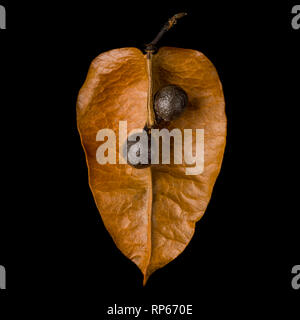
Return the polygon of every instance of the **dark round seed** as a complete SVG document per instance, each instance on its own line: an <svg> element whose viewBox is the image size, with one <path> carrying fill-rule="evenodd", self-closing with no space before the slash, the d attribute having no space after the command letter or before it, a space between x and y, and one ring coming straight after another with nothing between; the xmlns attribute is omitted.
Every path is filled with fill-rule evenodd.
<svg viewBox="0 0 300 320"><path fill-rule="evenodd" d="M147 131L147 142L145 143L144 139L140 139L140 137L138 133L131 135L129 140L129 137L127 140L127 160L128 164L135 168L140 169L146 168L150 166L151 164L151 136ZM122 152L125 159L126 144L124 144ZM130 141L131 140L137 140L135 141ZM136 161L139 160L138 162Z"/></svg>
<svg viewBox="0 0 300 320"><path fill-rule="evenodd" d="M180 115L186 107L188 102L188 97L185 91L181 88L175 85L168 85L159 90L156 94L154 100L154 108L157 120L163 119L165 121L171 121L179 117Z"/></svg>

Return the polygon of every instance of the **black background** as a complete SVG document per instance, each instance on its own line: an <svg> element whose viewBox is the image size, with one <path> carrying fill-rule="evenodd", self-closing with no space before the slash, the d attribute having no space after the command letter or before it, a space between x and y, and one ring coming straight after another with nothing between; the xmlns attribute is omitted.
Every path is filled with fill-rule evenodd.
<svg viewBox="0 0 300 320"><path fill-rule="evenodd" d="M1 2L7 9L7 30L0 30L1 102L1 142L3 163L3 206L1 212L1 226L0 263L7 268L7 291L0 293L14 302L28 298L56 306L58 302L69 310L95 310L102 320L107 306L115 304L193 304L195 319L207 308L212 315L218 311L233 315L238 313L237 306L243 306L246 313L278 312L281 308L291 312L300 294L291 288L291 268L299 262L299 225L298 210L289 205L297 198L297 191L287 179L298 175L296 153L297 125L296 110L299 105L299 46L300 32L291 28L291 10L293 3L283 3L199 2L182 1L181 6L173 2L141 1L137 3L89 1L75 3L47 2L14 4ZM75 109L77 94L84 81L91 61L101 52L120 47L137 47L142 49L156 34L169 17L183 10L189 14L161 40L161 45L195 49L204 53L216 65L224 90L228 123L228 138L223 166L205 215L197 225L195 235L187 248L177 259L152 275L146 287L142 288L142 275L136 266L119 252L103 225L88 186L86 165L77 130Z"/></svg>

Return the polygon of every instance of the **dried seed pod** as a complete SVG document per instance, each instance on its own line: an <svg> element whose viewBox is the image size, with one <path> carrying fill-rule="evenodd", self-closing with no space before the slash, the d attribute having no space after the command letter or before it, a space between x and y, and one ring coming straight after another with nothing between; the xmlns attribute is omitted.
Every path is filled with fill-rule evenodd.
<svg viewBox="0 0 300 320"><path fill-rule="evenodd" d="M174 85L168 85L159 90L156 94L154 100L154 109L158 120L162 119L165 121L170 121L174 120L180 116L180 115L186 107L188 102L188 97L186 93L183 89L178 86Z"/></svg>
<svg viewBox="0 0 300 320"><path fill-rule="evenodd" d="M193 50L168 47L163 47L153 56L158 39L186 14L180 13L169 19L157 36L146 48L145 56L137 48L124 48L109 51L101 54L93 61L85 82L79 93L77 104L77 123L89 170L89 183L96 203L105 225L118 248L139 267L144 276L144 285L152 273L163 267L177 257L186 247L194 234L196 222L200 220L210 199L214 184L220 170L226 141L226 120L224 98L221 84L217 73L211 62L200 52ZM171 88L166 98L161 98L161 92L156 96L158 113L168 104L171 114L164 110L161 114L167 121L174 118L186 107L188 95L190 105L180 117L169 123L169 129L178 128L183 134L186 128L194 132L198 129L203 129L205 145L204 160L204 169L201 174L186 176L186 170L191 167L189 163L148 166L141 170L123 163L106 163L100 168L95 156L100 143L95 138L100 129L109 129L115 132L119 131L119 122L126 120L128 131L146 126L147 136L143 143L130 136L128 140L129 162L144 150L144 145L149 145L149 132L155 125L153 100L152 93L161 88L165 88L172 86L180 89ZM121 146L116 143L115 157L122 154ZM145 160L149 154L144 152Z"/></svg>
<svg viewBox="0 0 300 320"><path fill-rule="evenodd" d="M186 247L194 234L196 222L200 220L210 199L214 184L220 170L226 141L226 120L224 98L221 84L216 70L212 64L202 53L193 50L167 47L159 48L153 63L153 72L155 79L155 87L161 88L169 84L174 84L185 89L190 101L189 106L180 117L170 123L170 129L179 128L182 132L186 129L204 129L205 153L205 162L203 174L186 176L185 170L189 165L185 163L181 165L152 165L144 169L136 169L127 164L107 164L100 166L96 160L96 154L99 144L95 137L100 129L109 128L115 132L119 131L119 121L127 120L128 133L134 129L143 128L147 120L147 103L148 81L146 63L146 57L137 48L122 48L103 53L93 61L86 81L79 94L77 106L77 116L78 126L89 169L89 181L96 203L105 225L119 249L138 266L144 275L144 283L155 270L163 267L178 256ZM117 154L121 151L116 144Z"/></svg>

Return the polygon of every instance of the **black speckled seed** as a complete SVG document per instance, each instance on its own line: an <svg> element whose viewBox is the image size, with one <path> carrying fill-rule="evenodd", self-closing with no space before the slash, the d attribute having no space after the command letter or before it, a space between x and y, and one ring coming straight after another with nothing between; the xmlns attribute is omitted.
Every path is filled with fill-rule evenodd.
<svg viewBox="0 0 300 320"><path fill-rule="evenodd" d="M135 168L140 169L146 168L150 166L151 164L151 136L152 135L147 132L147 141L145 145L145 141L138 136L138 134L134 134L127 138L127 160L128 164ZM125 147L126 145L124 144L122 152L125 159ZM136 163L138 157L140 161ZM137 140L135 141L129 141L131 140Z"/></svg>
<svg viewBox="0 0 300 320"><path fill-rule="evenodd" d="M183 111L186 107L188 102L188 97L185 91L181 88L175 85L168 85L159 90L156 94L154 100L154 108L157 120L163 119L165 121L170 121L178 118Z"/></svg>

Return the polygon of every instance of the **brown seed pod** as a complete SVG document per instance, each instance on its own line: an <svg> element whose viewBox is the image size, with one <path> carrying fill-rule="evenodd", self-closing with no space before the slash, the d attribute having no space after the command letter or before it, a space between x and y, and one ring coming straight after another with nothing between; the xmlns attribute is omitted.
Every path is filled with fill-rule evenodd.
<svg viewBox="0 0 300 320"><path fill-rule="evenodd" d="M92 63L85 82L79 93L77 105L77 123L88 166L89 184L105 226L119 249L140 268L144 276L144 284L154 271L164 266L177 257L186 247L194 234L196 222L202 217L210 199L215 181L220 171L226 140L226 121L224 97L221 84L216 70L211 62L201 53L195 50L166 47L162 47L151 59L151 68L152 78L149 77L149 54L144 55L141 51L135 48L116 49L100 54ZM96 140L97 133L100 129L109 128L115 132L119 131L119 121L127 121L128 132L138 128L144 128L145 123L149 123L149 99L149 91L154 92L170 84L178 86L186 92L189 102L182 115L170 123L168 129L178 128L184 136L184 129L193 129L193 139L195 139L195 129L204 129L204 171L197 175L186 175L186 168L191 167L185 161L181 164L161 164L141 169L134 168L128 164L99 164L95 158L100 142ZM117 161L121 156L122 150L116 142L116 155Z"/></svg>

